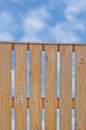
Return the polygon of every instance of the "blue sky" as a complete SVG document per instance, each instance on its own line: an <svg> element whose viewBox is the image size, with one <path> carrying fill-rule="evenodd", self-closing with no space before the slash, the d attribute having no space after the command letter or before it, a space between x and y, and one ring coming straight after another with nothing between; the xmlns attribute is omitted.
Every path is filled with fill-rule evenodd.
<svg viewBox="0 0 86 130"><path fill-rule="evenodd" d="M51 42L60 43L58 42L65 43L85 43L86 41L86 35L85 37L86 31L86 1L84 0L0 0L0 41L4 41L23 42ZM74 71L75 63L75 57L73 53L72 64L72 87L73 85L72 93L72 97L76 96L75 95L75 90L74 92L75 84L75 69ZM14 61L15 55L14 57L14 52L12 52L12 85L14 89L14 78L15 74L14 67ZM44 70L45 68L43 67L42 70L43 74L42 83L43 89L45 84L44 79L45 74ZM14 130L14 112L12 112L12 130ZM43 55L42 61L44 66L45 66L45 55L43 52L42 57ZM60 68L58 67L58 79L60 82ZM29 51L28 54L28 74L29 72L29 61L30 57L29 56ZM72 118L72 119L74 123L74 110ZM28 113L28 117L27 118L29 123L30 118ZM60 66L60 62L59 61L57 66L59 66ZM42 121L44 125L44 120L42 117ZM12 92L12 96L14 92L14 90L13 89ZM60 57L60 55L58 55L58 60ZM58 92L58 97L60 93L61 92ZM59 122L59 120L57 117L57 121ZM74 126L73 124L73 128L74 130ZM28 129L29 130L29 127L27 127ZM58 86L60 86L59 83ZM44 127L45 126L41 127L44 128Z"/></svg>
<svg viewBox="0 0 86 130"><path fill-rule="evenodd" d="M85 33L86 33L86 9L86 1L84 0L59 0L14 0L0 0L0 41L17 41L40 42L64 42L81 43L85 43L86 41Z"/></svg>

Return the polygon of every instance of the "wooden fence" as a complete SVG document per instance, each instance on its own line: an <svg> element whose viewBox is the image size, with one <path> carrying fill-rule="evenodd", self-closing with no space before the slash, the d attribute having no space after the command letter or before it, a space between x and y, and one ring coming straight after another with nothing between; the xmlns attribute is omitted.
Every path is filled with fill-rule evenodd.
<svg viewBox="0 0 86 130"><path fill-rule="evenodd" d="M57 44L59 45L53 44L26 44L28 43L23 44L19 44L13 43L15 44L7 43L8 44L1 43L0 46L0 130L11 130L12 119L11 112L11 108L15 108L15 130L25 130L27 129L26 120L27 114L26 112L27 108L30 108L30 130L41 130L42 128L42 108L46 109L45 110L45 130L56 130L56 111L58 107L60 110L60 130L72 130L71 126L71 122L72 118L71 113L72 109L75 109L76 112L75 119L76 130L86 130L86 45L75 45ZM11 96L11 62L11 51L15 49L15 97ZM46 60L46 66L45 87L45 97L42 97L42 51L45 51ZM26 62L27 64L27 50L31 51L30 52L30 97L26 97L27 90L26 92L27 67ZM75 80L76 94L75 98L72 98L72 52L75 52ZM60 98L57 98L57 52L60 51Z"/></svg>

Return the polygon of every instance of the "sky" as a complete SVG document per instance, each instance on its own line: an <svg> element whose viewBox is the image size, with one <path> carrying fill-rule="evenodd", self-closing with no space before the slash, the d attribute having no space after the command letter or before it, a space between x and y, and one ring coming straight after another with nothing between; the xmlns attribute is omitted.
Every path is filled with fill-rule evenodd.
<svg viewBox="0 0 86 130"><path fill-rule="evenodd" d="M85 37L86 31L86 0L0 0L0 41L22 42L43 42L68 43L68 44L73 43L86 43L86 35ZM75 95L75 54L73 54L72 57L72 89L72 96L74 99ZM12 55L12 96L14 96L14 87L15 67L14 65L15 53L13 50ZM45 81L44 82L45 75L44 67L45 65L45 54L43 51L42 56L42 70L43 74L42 79L42 89L44 90L45 85L44 87ZM29 77L30 65L30 55L28 51L27 56L28 60L27 64L28 68L28 78L27 82L29 83L30 82ZM59 61L57 67L58 65L58 79L59 81L58 86L60 86L60 54L58 54L58 59ZM15 112L13 108L12 113L12 130L14 130L14 114ZM28 113L27 120L28 124L27 129L29 130L30 120L29 116L30 112L28 109ZM72 130L74 130L74 118L75 114L74 109L72 113L72 117L73 125ZM44 130L44 116L42 119L42 130ZM28 89L28 92L27 96L29 96L30 90ZM60 91L58 91L57 95L60 96ZM57 118L58 125L59 123L59 116ZM44 96L44 91L43 91L43 95L41 96ZM57 115L59 115L59 111L57 112L58 114ZM29 88L30 84L29 84L28 88ZM44 109L43 112L44 114Z"/></svg>
<svg viewBox="0 0 86 130"><path fill-rule="evenodd" d="M86 1L84 0L20 0L0 0L0 41L5 41L28 42L52 42L59 43L57 42L70 43L85 43L86 41L85 32L86 34Z"/></svg>

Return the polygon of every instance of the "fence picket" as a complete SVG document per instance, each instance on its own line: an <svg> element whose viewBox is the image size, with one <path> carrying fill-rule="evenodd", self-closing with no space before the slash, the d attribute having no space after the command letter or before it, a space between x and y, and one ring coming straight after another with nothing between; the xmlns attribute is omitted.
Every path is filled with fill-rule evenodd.
<svg viewBox="0 0 86 130"><path fill-rule="evenodd" d="M77 46L75 47L76 57L76 98L75 102L76 116L76 122L75 120L76 124L76 129L85 130L86 130L86 99L85 101L86 95L86 78L85 80L86 76L86 46Z"/></svg>
<svg viewBox="0 0 86 130"><path fill-rule="evenodd" d="M71 86L72 82L72 75L71 77L72 73L71 75L72 71L72 66L71 68L72 64L72 46L70 45L60 45L60 59L61 57L60 61L60 65L61 71L60 69L60 74L61 78L60 76L61 82L60 80L61 84L60 82L61 86L61 90L60 105L61 116L60 120L61 120L60 124L61 130L71 130L71 117L72 103L71 88L72 90Z"/></svg>
<svg viewBox="0 0 86 130"><path fill-rule="evenodd" d="M41 123L42 125L41 121L42 123L41 116L41 111L42 107L41 103L42 105L41 96L41 87L42 85L41 82L42 84L41 79L41 75L42 75L41 73L42 69L41 71L42 62L41 64L42 60L41 62L42 58L42 46L40 45L30 45L30 68L31 66L30 73L30 79L31 77L30 82L31 83L30 86L31 86L30 91L30 123L31 123L30 125L30 129L33 130L41 130L42 128Z"/></svg>
<svg viewBox="0 0 86 130"><path fill-rule="evenodd" d="M57 45L47 45L45 46L46 60L46 83L45 87L46 85L45 94L45 111L46 109L45 114L45 130L51 130L49 129L53 130L56 130L56 102L57 104L56 99L56 91L57 93L56 88L57 72Z"/></svg>
<svg viewBox="0 0 86 130"><path fill-rule="evenodd" d="M15 47L15 130L26 130L26 54L27 46L23 44L24 45L16 44Z"/></svg>
<svg viewBox="0 0 86 130"><path fill-rule="evenodd" d="M3 44L0 44L0 130L11 130L11 44L5 44L7 45Z"/></svg>

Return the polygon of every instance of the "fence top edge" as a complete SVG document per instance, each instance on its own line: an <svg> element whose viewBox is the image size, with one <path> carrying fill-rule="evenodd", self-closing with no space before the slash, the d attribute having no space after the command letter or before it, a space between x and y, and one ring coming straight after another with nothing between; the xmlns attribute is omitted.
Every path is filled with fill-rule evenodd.
<svg viewBox="0 0 86 130"><path fill-rule="evenodd" d="M50 45L86 45L86 43L70 43L72 42L65 43L55 42L57 43L53 42L13 42L9 41L9 42L0 41L0 44L29 44L27 45L33 44L37 44L44 45L42 44L47 45L49 44Z"/></svg>

